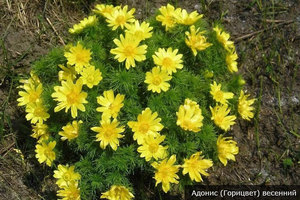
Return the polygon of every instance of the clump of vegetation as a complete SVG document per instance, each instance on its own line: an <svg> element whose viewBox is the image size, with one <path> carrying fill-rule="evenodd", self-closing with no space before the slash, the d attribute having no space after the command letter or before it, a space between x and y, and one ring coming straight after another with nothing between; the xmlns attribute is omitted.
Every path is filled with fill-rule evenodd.
<svg viewBox="0 0 300 200"><path fill-rule="evenodd" d="M54 49L45 57L34 64L30 77L22 82L19 101L19 106L25 106L26 119L31 122L33 131L31 136L37 139L36 150L36 157L41 164L45 164L54 169L53 175L59 188L57 196L62 199L96 199L100 198L130 200L137 194L144 199L150 198L141 185L146 183L167 194L177 184L176 192L182 192L184 186L203 181L202 176L208 176L208 170L219 160L225 167L230 159L234 161L239 151L237 143L230 136L225 136L238 117L249 120L253 117L253 101L242 89L245 82L238 72L235 47L228 34L216 23L212 28L198 12L187 13L185 9L175 8L169 4L160 8L157 15L141 23L133 17L135 10L124 6L96 5L94 11L95 15L88 17L68 30L74 37L74 42L63 47Z"/></svg>

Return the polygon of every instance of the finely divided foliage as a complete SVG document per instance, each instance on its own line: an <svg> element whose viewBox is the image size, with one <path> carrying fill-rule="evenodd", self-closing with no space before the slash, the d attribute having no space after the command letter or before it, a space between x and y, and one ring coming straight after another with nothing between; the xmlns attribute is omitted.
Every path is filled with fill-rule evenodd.
<svg viewBox="0 0 300 200"><path fill-rule="evenodd" d="M95 5L94 14L68 30L74 37L74 41L63 48L54 49L45 57L33 65L33 69L29 79L21 81L18 104L25 107L27 121L31 122L33 131L31 136L37 140L36 149L36 157L40 163L52 167L59 189L57 193L58 198L71 200L76 199L94 199L129 200L133 198L151 199L158 198L145 191L146 186L167 193L171 190L175 184L180 184L174 192L181 193L185 185L203 181L203 177L213 173L210 168L214 165L220 167L228 165L235 160L239 150L237 142L230 135L230 130L237 120L250 120L254 115L254 107L255 99L250 99L242 89L244 81L238 73L237 62L238 57L229 35L217 24L210 28L202 15L196 12L189 13L185 10L169 4L160 8L157 15L141 23L134 18L135 9L127 6L102 5Z"/></svg>

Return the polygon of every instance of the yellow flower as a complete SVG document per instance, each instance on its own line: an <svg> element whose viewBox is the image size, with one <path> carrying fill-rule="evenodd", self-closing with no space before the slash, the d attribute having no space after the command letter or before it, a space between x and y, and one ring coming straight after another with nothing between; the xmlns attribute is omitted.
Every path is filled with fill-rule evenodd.
<svg viewBox="0 0 300 200"><path fill-rule="evenodd" d="M30 78L28 79L22 79L21 78L20 83L24 84L17 87L20 88L24 89L25 85L30 85L31 88L32 86L36 87L41 83L38 77L39 76L36 76L31 70L30 74Z"/></svg>
<svg viewBox="0 0 300 200"><path fill-rule="evenodd" d="M63 189L58 190L57 195L62 200L80 200L80 188L78 188L78 183L76 182L72 182L66 187L61 188Z"/></svg>
<svg viewBox="0 0 300 200"><path fill-rule="evenodd" d="M137 38L136 39L141 41L151 37L152 36L152 32L153 27L150 27L150 24L145 22L142 22L141 25L137 19L135 22L131 24L127 24L126 27L127 30L125 30L126 34L130 34L134 36L133 37Z"/></svg>
<svg viewBox="0 0 300 200"><path fill-rule="evenodd" d="M59 164L58 166L58 170L55 170L54 173L53 177L57 179L56 184L61 188L69 186L73 182L77 182L81 178L80 174L74 171L75 167L76 166L72 166L66 165L66 166Z"/></svg>
<svg viewBox="0 0 300 200"><path fill-rule="evenodd" d="M218 102L222 104L226 104L228 103L227 99L232 99L234 95L233 93L229 92L223 92L221 89L221 84L217 84L214 80L214 83L209 85L211 86L210 94L214 97L212 98L217 102Z"/></svg>
<svg viewBox="0 0 300 200"><path fill-rule="evenodd" d="M170 85L167 81L171 80L172 78L172 76L168 75L167 71L159 69L161 68L159 67L154 67L152 70L152 72L147 72L146 74L146 78L144 82L148 84L148 90L154 92L160 93L161 91L161 90L165 92L166 91L169 89Z"/></svg>
<svg viewBox="0 0 300 200"><path fill-rule="evenodd" d="M42 136L48 134L48 126L45 124L41 123L37 123L37 124L32 126L33 134L32 132L31 137L36 138L34 139L38 139Z"/></svg>
<svg viewBox="0 0 300 200"><path fill-rule="evenodd" d="M190 28L190 32L185 32L185 33L187 37L185 40L185 42L191 49L195 57L197 55L197 51L201 51L206 49L207 48L213 44L206 42L206 37L202 35L204 32L205 31L199 32L199 28L196 30L195 31L195 26L193 24Z"/></svg>
<svg viewBox="0 0 300 200"><path fill-rule="evenodd" d="M237 64L238 55L237 54L235 51L233 51L226 54L226 61L227 67L228 69L231 73L236 72L238 71Z"/></svg>
<svg viewBox="0 0 300 200"><path fill-rule="evenodd" d="M107 145L110 145L113 150L116 151L116 150L119 145L119 138L123 138L125 136L123 135L119 134L124 132L124 126L122 126L118 127L119 123L115 118L111 123L111 120L108 118L102 118L102 121L100 122L101 126L99 127L92 127L91 130L98 133L96 136L96 141L100 141L100 147L103 149L105 149Z"/></svg>
<svg viewBox="0 0 300 200"><path fill-rule="evenodd" d="M42 84L40 83L36 85L37 84L32 84L26 83L28 84L24 84L22 88L26 91L19 91L19 96L21 97L16 100L20 103L18 103L18 106L22 106L27 105L33 103L35 103L40 100L41 96L41 94L43 90Z"/></svg>
<svg viewBox="0 0 300 200"><path fill-rule="evenodd" d="M118 114L120 110L124 105L123 103L125 96L126 95L118 94L117 94L115 98L113 90L107 90L109 91L104 91L103 96L101 96L97 97L97 101L101 106L102 107L97 107L96 111L104 113L101 115L109 117L117 118Z"/></svg>
<svg viewBox="0 0 300 200"><path fill-rule="evenodd" d="M205 78L208 79L212 78L214 75L213 71L209 70L205 70L204 75Z"/></svg>
<svg viewBox="0 0 300 200"><path fill-rule="evenodd" d="M102 74L99 69L96 69L95 71L95 67L91 65L83 69L81 73L81 77L80 77L85 85L86 85L90 88L99 84L99 83L102 79Z"/></svg>
<svg viewBox="0 0 300 200"><path fill-rule="evenodd" d="M214 122L217 126L226 131L229 130L230 126L235 124L234 120L236 119L236 116L232 115L228 115L230 111L230 109L227 104L223 104L225 105L218 105L213 108L211 106L210 108L212 115L211 119L215 121Z"/></svg>
<svg viewBox="0 0 300 200"><path fill-rule="evenodd" d="M87 93L81 91L82 89L82 81L81 79L77 80L75 85L71 79L66 80L68 81L63 81L61 82L62 86L55 86L54 88L55 92L51 95L54 99L54 100L59 102L57 106L54 108L54 112L58 112L63 109L65 108L65 112L67 112L71 107L71 115L73 118L77 117L77 109L78 109L84 112L85 108L83 104L87 103L86 99L87 95Z"/></svg>
<svg viewBox="0 0 300 200"><path fill-rule="evenodd" d="M177 123L175 123L183 129L195 132L199 132L200 131L203 124L202 122L203 118L201 110L196 102L189 99L185 99L185 103L179 107L179 111L177 113L176 111L177 119Z"/></svg>
<svg viewBox="0 0 300 200"><path fill-rule="evenodd" d="M189 175L192 181L194 180L197 182L201 182L203 181L201 175L208 176L209 174L205 171L209 168L213 166L213 162L209 159L203 159L203 158L201 150L200 152L195 153L189 158L191 159L184 159L184 163L181 167L183 168L183 175L189 173Z"/></svg>
<svg viewBox="0 0 300 200"><path fill-rule="evenodd" d="M154 62L156 65L161 66L162 70L166 70L170 76L172 73L177 71L177 69L182 69L183 67L182 62L182 54L177 54L178 50L179 49L175 49L174 52L171 47L166 50L161 48L158 49L158 52L155 52L155 55L152 55Z"/></svg>
<svg viewBox="0 0 300 200"><path fill-rule="evenodd" d="M164 159L167 155L167 151L165 150L169 147L160 145L164 140L165 138L165 136L158 135L156 138L152 135L147 135L149 136L146 136L143 144L141 145L143 146L138 147L137 151L142 154L139 156L141 157L145 157L146 162L147 161L150 161L151 158L153 158L156 160L160 159Z"/></svg>
<svg viewBox="0 0 300 200"><path fill-rule="evenodd" d="M122 29L129 23L133 23L135 20L133 15L135 11L135 10L133 7L130 11L126 11L128 10L128 6L127 5L122 8L115 9L111 14L105 16L107 19L108 26L112 27L112 30L115 30L119 27L123 28Z"/></svg>
<svg viewBox="0 0 300 200"><path fill-rule="evenodd" d="M119 61L117 62L121 62L125 61L125 64L127 70L131 67L135 67L135 61L140 62L146 59L145 55L146 53L147 45L143 45L139 46L140 42L141 41L137 39L133 36L129 34L126 34L125 37L121 34L120 37L120 41L119 39L115 39L113 40L114 42L117 46L117 48L111 49L111 53L115 55L115 57L113 57Z"/></svg>
<svg viewBox="0 0 300 200"><path fill-rule="evenodd" d="M161 22L163 26L165 26L167 32L170 28L171 28L175 26L176 24L176 20L175 16L176 16L180 15L181 9L179 8L175 9L171 4L167 4L167 6L161 6L159 9L159 10L161 14L156 17L156 20Z"/></svg>
<svg viewBox="0 0 300 200"><path fill-rule="evenodd" d="M137 140L137 143L140 144L144 143L144 139L147 135L151 135L155 137L159 135L159 133L158 132L162 130L164 126L160 123L161 119L162 118L158 118L158 113L156 112L155 111L152 115L152 110L151 112L150 108L146 108L142 113L138 115L137 120L138 121L130 121L129 120L128 125L132 130L134 132L133 137L134 140Z"/></svg>
<svg viewBox="0 0 300 200"><path fill-rule="evenodd" d="M187 25L191 25L195 23L197 21L203 17L202 13L200 16L196 11L195 11L189 14L188 15L187 11L184 9L183 8L179 15L175 16L176 18L177 23Z"/></svg>
<svg viewBox="0 0 300 200"><path fill-rule="evenodd" d="M216 34L218 40L223 46L227 51L234 51L235 49L234 42L229 40L230 36L230 35L217 26L212 29L216 32Z"/></svg>
<svg viewBox="0 0 300 200"><path fill-rule="evenodd" d="M242 86L246 83L244 79L240 77L238 79L238 83L241 87Z"/></svg>
<svg viewBox="0 0 300 200"><path fill-rule="evenodd" d="M219 135L218 140L217 138L217 143L218 157L219 159L223 164L225 167L227 164L227 160L231 160L235 161L235 155L237 155L239 151L239 149L236 145L237 143L231 139L233 138L231 137L224 137L223 139L223 135Z"/></svg>
<svg viewBox="0 0 300 200"><path fill-rule="evenodd" d="M43 105L42 101L39 101L35 103L28 104L25 111L27 112L26 118L29 122L31 119L31 123L34 124L38 122L40 123L44 123L42 122L45 121L51 116L47 113L47 110L45 106Z"/></svg>
<svg viewBox="0 0 300 200"><path fill-rule="evenodd" d="M179 165L174 165L174 164L176 161L176 155L172 155L169 159L165 159L159 163L155 162L152 163L152 165L156 170L154 178L156 181L156 186L160 183L162 183L162 187L164 192L167 193L170 189L170 183L173 183L178 184L178 182L179 176L176 174L179 170Z"/></svg>
<svg viewBox="0 0 300 200"><path fill-rule="evenodd" d="M64 55L67 59L67 64L71 65L75 65L75 69L77 73L80 73L82 71L83 67L88 66L91 59L91 53L89 49L85 49L80 43L77 43L77 46L75 46L71 47L69 52L65 52Z"/></svg>
<svg viewBox="0 0 300 200"><path fill-rule="evenodd" d="M49 140L50 134L51 133L47 133L39 137L39 139L37 141L38 144L42 144L43 142L47 142Z"/></svg>
<svg viewBox="0 0 300 200"><path fill-rule="evenodd" d="M100 4L98 4L94 7L96 8L92 11L98 14L100 14L105 17L112 14L116 8L112 5Z"/></svg>
<svg viewBox="0 0 300 200"><path fill-rule="evenodd" d="M102 193L101 197L99 198L105 198L109 200L131 200L134 196L126 187L118 185L112 185L109 191Z"/></svg>
<svg viewBox="0 0 300 200"><path fill-rule="evenodd" d="M65 141L63 140L69 140L69 141L73 139L78 137L79 131L79 125L83 123L81 120L79 121L73 121L71 125L71 123L69 123L65 126L62 127L63 131L60 131L58 134L62 136L61 139L61 140Z"/></svg>
<svg viewBox="0 0 300 200"><path fill-rule="evenodd" d="M250 96L249 95L245 95L243 91L241 90L239 98L238 107L238 111L242 118L246 120L250 120L252 117L253 119L254 113L252 112L254 109L255 108L251 105L254 103L255 99L252 99L248 100L246 99Z"/></svg>
<svg viewBox="0 0 300 200"><path fill-rule="evenodd" d="M33 134L31 134L31 137L35 138L36 140L37 138L37 143L38 143L42 144L41 143L48 140L50 135L48 131L48 126L45 124L41 123L37 123L37 124L32 126Z"/></svg>
<svg viewBox="0 0 300 200"><path fill-rule="evenodd" d="M58 65L62 70L58 72L58 75L59 81L71 79L73 82L76 78L76 72L74 67L70 66L65 67L64 65Z"/></svg>
<svg viewBox="0 0 300 200"><path fill-rule="evenodd" d="M69 29L69 32L72 34L76 34L81 32L87 27L94 25L97 21L97 17L94 15L92 16L87 17L89 18L85 18L82 20L77 24L73 25L73 27Z"/></svg>
<svg viewBox="0 0 300 200"><path fill-rule="evenodd" d="M56 156L55 152L53 150L56 145L56 141L52 141L47 144L48 143L42 142L41 144L37 144L36 147L36 151L35 149L36 154L36 158L37 158L39 163L47 162L45 163L49 166L51 166L52 163L54 159L55 161Z"/></svg>

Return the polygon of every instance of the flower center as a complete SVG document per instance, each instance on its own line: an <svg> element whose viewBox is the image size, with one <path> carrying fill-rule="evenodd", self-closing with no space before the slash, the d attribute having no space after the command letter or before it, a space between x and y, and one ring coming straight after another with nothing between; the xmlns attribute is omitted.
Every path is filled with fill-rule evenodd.
<svg viewBox="0 0 300 200"><path fill-rule="evenodd" d="M70 191L70 194L69 192L67 197L69 198L67 199L78 199L79 196L78 191L76 188L72 188Z"/></svg>
<svg viewBox="0 0 300 200"><path fill-rule="evenodd" d="M218 90L215 94L216 100L221 101L223 98L223 92L219 90L219 92Z"/></svg>
<svg viewBox="0 0 300 200"><path fill-rule="evenodd" d="M154 143L149 144L149 151L153 154L157 152L159 147L159 145L158 144L153 142Z"/></svg>
<svg viewBox="0 0 300 200"><path fill-rule="evenodd" d="M113 131L112 128L106 128L103 134L103 135L105 139L105 140L109 140L112 136L113 135Z"/></svg>
<svg viewBox="0 0 300 200"><path fill-rule="evenodd" d="M189 168L192 169L197 169L199 167L199 163L198 162L194 160L195 161L190 161L189 164Z"/></svg>
<svg viewBox="0 0 300 200"><path fill-rule="evenodd" d="M107 14L111 14L113 10L111 8L107 7L103 9L102 12L103 15Z"/></svg>
<svg viewBox="0 0 300 200"><path fill-rule="evenodd" d="M188 120L184 120L182 123L182 127L187 128L185 129L189 129L189 127L190 121Z"/></svg>
<svg viewBox="0 0 300 200"><path fill-rule="evenodd" d="M225 35L223 34L222 33L219 37L220 44L221 43L224 45L226 45L227 40Z"/></svg>
<svg viewBox="0 0 300 200"><path fill-rule="evenodd" d="M243 113L243 112L247 112L248 111L248 107L247 104L241 104L240 106L239 104L239 108L238 106L239 111Z"/></svg>
<svg viewBox="0 0 300 200"><path fill-rule="evenodd" d="M202 43L205 43L205 38L203 36L199 35L196 37L195 45L199 47L200 47L204 44Z"/></svg>
<svg viewBox="0 0 300 200"><path fill-rule="evenodd" d="M135 31L134 35L135 35L136 38L143 38L143 31L139 30Z"/></svg>
<svg viewBox="0 0 300 200"><path fill-rule="evenodd" d="M81 52L79 53L77 53L76 56L76 63L81 63L85 61L85 55Z"/></svg>
<svg viewBox="0 0 300 200"><path fill-rule="evenodd" d="M168 57L167 57L163 59L162 64L164 66L167 68L168 68L172 67L173 63L172 59L171 59Z"/></svg>
<svg viewBox="0 0 300 200"><path fill-rule="evenodd" d="M169 179L168 175L170 171L170 168L168 166L164 166L160 168L159 171L160 178L162 179L162 182L164 182L168 181L168 177Z"/></svg>
<svg viewBox="0 0 300 200"><path fill-rule="evenodd" d="M160 77L159 76L155 76L153 79L153 84L157 86L161 84L162 81Z"/></svg>
<svg viewBox="0 0 300 200"><path fill-rule="evenodd" d="M120 198L125 195L123 194L124 192L121 188L117 188L113 191L115 192L115 196L116 196L118 200L119 198L122 199Z"/></svg>
<svg viewBox="0 0 300 200"><path fill-rule="evenodd" d="M34 91L30 93L29 96L29 102L36 102L36 101L39 97L39 93L35 91Z"/></svg>
<svg viewBox="0 0 300 200"><path fill-rule="evenodd" d="M199 39L195 36L191 36L190 39L190 43L194 46L197 44L198 40Z"/></svg>
<svg viewBox="0 0 300 200"><path fill-rule="evenodd" d="M118 25L122 25L126 23L125 17L123 15L119 15L116 19L115 21Z"/></svg>
<svg viewBox="0 0 300 200"><path fill-rule="evenodd" d="M67 96L67 100L68 104L75 104L77 102L78 98L78 94L76 93L72 90Z"/></svg>
<svg viewBox="0 0 300 200"><path fill-rule="evenodd" d="M165 19L165 23L170 26L172 26L174 24L174 20L172 16L166 16Z"/></svg>
<svg viewBox="0 0 300 200"><path fill-rule="evenodd" d="M45 149L47 150L44 150L45 157L49 158L52 157L53 151L49 149Z"/></svg>
<svg viewBox="0 0 300 200"><path fill-rule="evenodd" d="M108 106L110 107L108 109L112 112L110 113L114 113L117 112L116 108L117 110L117 106L112 103Z"/></svg>
<svg viewBox="0 0 300 200"><path fill-rule="evenodd" d="M77 129L73 129L73 130L69 132L70 136L77 136L78 134L78 130Z"/></svg>
<svg viewBox="0 0 300 200"><path fill-rule="evenodd" d="M225 145L221 143L220 145L219 143L217 150L218 150L218 154L223 155L223 156L226 155L226 150Z"/></svg>
<svg viewBox="0 0 300 200"><path fill-rule="evenodd" d="M144 123L140 125L139 130L139 131L143 133L147 133L150 127L147 123Z"/></svg>
<svg viewBox="0 0 300 200"><path fill-rule="evenodd" d="M232 60L230 54L229 56L226 56L226 62L229 66L232 62Z"/></svg>
<svg viewBox="0 0 300 200"><path fill-rule="evenodd" d="M124 50L124 55L127 57L132 57L134 55L135 49L133 46L129 45L125 47Z"/></svg>
<svg viewBox="0 0 300 200"><path fill-rule="evenodd" d="M66 172L64 173L62 178L66 181L71 181L71 176L69 172Z"/></svg>
<svg viewBox="0 0 300 200"><path fill-rule="evenodd" d="M222 116L218 115L216 115L215 117L214 115L214 121L217 123L215 124L221 125L224 118Z"/></svg>
<svg viewBox="0 0 300 200"><path fill-rule="evenodd" d="M193 24L193 19L191 17L187 16L183 19L183 23L189 25L189 24Z"/></svg>
<svg viewBox="0 0 300 200"><path fill-rule="evenodd" d="M90 73L87 79L87 82L91 83L94 82L94 76L91 74Z"/></svg>
<svg viewBox="0 0 300 200"><path fill-rule="evenodd" d="M36 109L35 107L34 114L36 116L42 116L44 112L43 108L41 107L37 107Z"/></svg>
<svg viewBox="0 0 300 200"><path fill-rule="evenodd" d="M78 198L78 194L76 193L71 193L70 195L70 199L77 199Z"/></svg>

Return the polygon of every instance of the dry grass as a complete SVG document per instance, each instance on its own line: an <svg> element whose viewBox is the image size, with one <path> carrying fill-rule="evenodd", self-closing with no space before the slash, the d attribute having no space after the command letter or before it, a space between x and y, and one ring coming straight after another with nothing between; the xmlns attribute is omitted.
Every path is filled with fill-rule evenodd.
<svg viewBox="0 0 300 200"><path fill-rule="evenodd" d="M84 13L77 9L70 9L71 5L68 5L61 0L46 1L32 0L20 0L16 1L8 0L0 1L0 192L0 199L29 199L45 199L33 189L28 187L33 187L37 181L43 182L43 186L40 192L48 193L48 189L53 183L48 184L43 175L38 175L35 166L31 164L34 159L34 152L26 146L22 146L24 142L19 143L19 139L23 137L22 134L29 134L23 131L21 135L16 136L16 129L23 130L28 125L23 121L18 119L24 118L23 114L16 105L17 92L16 88L18 81L30 71L30 64L49 51L53 46L64 45L68 37L68 28L73 24L83 17ZM20 153L18 149L22 149L24 155ZM25 161L21 158L25 155ZM27 183L27 187L23 182Z"/></svg>

